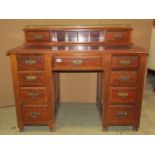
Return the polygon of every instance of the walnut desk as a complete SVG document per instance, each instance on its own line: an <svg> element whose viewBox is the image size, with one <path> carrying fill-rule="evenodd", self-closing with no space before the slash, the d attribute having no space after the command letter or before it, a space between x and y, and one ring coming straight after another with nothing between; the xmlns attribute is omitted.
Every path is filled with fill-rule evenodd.
<svg viewBox="0 0 155 155"><path fill-rule="evenodd" d="M28 26L24 28L25 36L25 43L21 46L10 50L8 53L11 59L13 81L16 106L16 110L19 130L22 131L26 125L48 125L51 130L55 128L55 112L58 107L59 99L59 72L64 71L82 71L80 72L91 71L97 71L97 106L101 109L102 125L104 130L107 130L109 125L132 125L134 130L138 129L140 121L141 107L146 64L147 51L132 44L131 39L132 27L128 25L98 25L94 26Z"/></svg>

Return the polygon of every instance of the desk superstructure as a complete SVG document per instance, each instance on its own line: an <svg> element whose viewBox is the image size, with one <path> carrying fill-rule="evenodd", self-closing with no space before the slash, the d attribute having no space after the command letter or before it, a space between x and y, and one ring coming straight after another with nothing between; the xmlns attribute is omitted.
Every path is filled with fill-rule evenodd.
<svg viewBox="0 0 155 155"><path fill-rule="evenodd" d="M19 129L22 131L26 125L48 125L52 131L55 127L55 111L57 110L59 103L59 72L64 71L79 71L84 72L90 71L97 72L97 104L101 112L103 130L107 130L109 125L132 125L134 130L138 129L140 121L141 106L143 93L143 87L145 74L147 51L132 44L131 39L132 28L128 25L112 25L78 26L49 26L26 26L24 30L25 34L25 44L19 47L10 50L7 54L11 57L12 72L18 124Z"/></svg>

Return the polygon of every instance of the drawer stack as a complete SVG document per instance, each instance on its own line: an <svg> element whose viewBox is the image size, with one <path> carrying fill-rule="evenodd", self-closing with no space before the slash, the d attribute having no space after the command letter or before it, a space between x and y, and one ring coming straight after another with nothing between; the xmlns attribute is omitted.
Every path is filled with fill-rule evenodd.
<svg viewBox="0 0 155 155"><path fill-rule="evenodd" d="M28 54L26 55L18 55L16 56L17 60L17 66L18 70L17 71L19 83L19 101L22 118L23 125L47 125L49 121L48 118L49 117L48 108L47 81L47 74L45 70L45 57L42 53L42 55L32 55Z"/></svg>
<svg viewBox="0 0 155 155"><path fill-rule="evenodd" d="M114 55L112 56L111 69L111 73L110 92L108 110L108 125L132 125L134 128L136 117L136 108L137 90L138 74L139 60L139 56L134 55L132 56L118 55Z"/></svg>

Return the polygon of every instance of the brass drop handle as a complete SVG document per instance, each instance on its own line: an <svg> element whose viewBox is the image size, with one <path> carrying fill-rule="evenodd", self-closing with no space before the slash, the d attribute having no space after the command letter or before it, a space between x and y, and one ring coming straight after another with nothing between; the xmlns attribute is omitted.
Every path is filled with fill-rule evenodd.
<svg viewBox="0 0 155 155"><path fill-rule="evenodd" d="M126 92L120 92L119 91L118 96L123 98L128 97L129 94Z"/></svg>
<svg viewBox="0 0 155 155"><path fill-rule="evenodd" d="M123 81L127 81L130 80L130 76L121 76L120 75L119 80Z"/></svg>
<svg viewBox="0 0 155 155"><path fill-rule="evenodd" d="M131 60L120 60L120 64L127 65L131 64Z"/></svg>
<svg viewBox="0 0 155 155"><path fill-rule="evenodd" d="M123 36L123 34L119 33L115 33L114 35L114 39L121 39Z"/></svg>
<svg viewBox="0 0 155 155"><path fill-rule="evenodd" d="M30 97L38 97L39 95L39 93L37 92L29 92L28 95Z"/></svg>
<svg viewBox="0 0 155 155"><path fill-rule="evenodd" d="M37 63L37 61L32 59L29 59L25 60L25 63L29 65L32 65Z"/></svg>
<svg viewBox="0 0 155 155"><path fill-rule="evenodd" d="M119 112L115 115L118 117L123 118L127 116L129 114L126 112Z"/></svg>
<svg viewBox="0 0 155 155"><path fill-rule="evenodd" d="M41 41L43 38L43 36L38 34L34 36L34 39L37 41Z"/></svg>
<svg viewBox="0 0 155 155"><path fill-rule="evenodd" d="M39 112L31 112L30 115L31 117L35 118L41 115L40 114Z"/></svg>
<svg viewBox="0 0 155 155"><path fill-rule="evenodd" d="M73 59L72 62L73 64L78 65L82 64L83 63L83 59L77 58L78 59Z"/></svg>
<svg viewBox="0 0 155 155"><path fill-rule="evenodd" d="M29 81L33 81L37 80L37 76L29 75L25 77L27 78L26 79Z"/></svg>

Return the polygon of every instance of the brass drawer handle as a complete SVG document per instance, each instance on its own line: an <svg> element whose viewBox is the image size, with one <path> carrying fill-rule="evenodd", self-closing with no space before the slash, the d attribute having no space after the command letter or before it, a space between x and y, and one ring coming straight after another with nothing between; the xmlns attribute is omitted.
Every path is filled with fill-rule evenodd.
<svg viewBox="0 0 155 155"><path fill-rule="evenodd" d="M120 60L120 64L127 65L131 64L131 60Z"/></svg>
<svg viewBox="0 0 155 155"><path fill-rule="evenodd" d="M73 64L78 65L82 64L83 63L83 59L77 58L78 59L73 59L72 62Z"/></svg>
<svg viewBox="0 0 155 155"><path fill-rule="evenodd" d="M122 39L123 38L123 34L119 33L115 33L114 35L114 39Z"/></svg>
<svg viewBox="0 0 155 155"><path fill-rule="evenodd" d="M33 81L37 80L37 76L29 75L31 76L26 76L26 79L29 81Z"/></svg>
<svg viewBox="0 0 155 155"><path fill-rule="evenodd" d="M37 92L29 92L28 95L30 97L38 97L39 95L39 93Z"/></svg>
<svg viewBox="0 0 155 155"><path fill-rule="evenodd" d="M123 98L128 97L129 94L127 93L120 93L122 92L118 93L118 96Z"/></svg>
<svg viewBox="0 0 155 155"><path fill-rule="evenodd" d="M122 118L126 117L128 114L127 112L117 112L116 116Z"/></svg>
<svg viewBox="0 0 155 155"><path fill-rule="evenodd" d="M34 38L36 41L41 41L43 38L43 36L41 35L35 35Z"/></svg>
<svg viewBox="0 0 155 155"><path fill-rule="evenodd" d="M127 81L130 80L130 76L121 76L120 75L119 80L123 81Z"/></svg>
<svg viewBox="0 0 155 155"><path fill-rule="evenodd" d="M29 59L25 60L25 63L29 65L32 65L37 63L37 61L32 59Z"/></svg>
<svg viewBox="0 0 155 155"><path fill-rule="evenodd" d="M35 118L41 115L40 114L39 112L31 112L30 115L31 117Z"/></svg>

